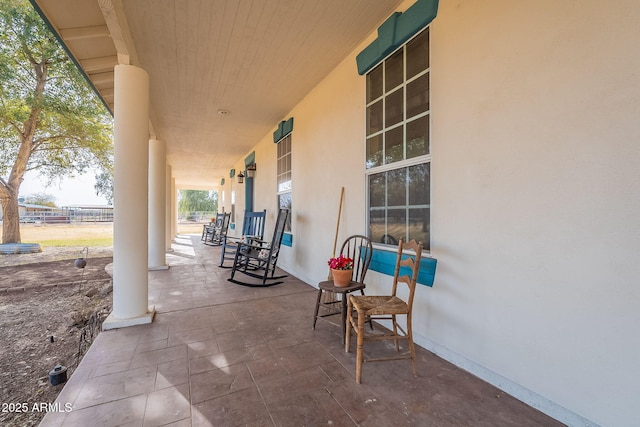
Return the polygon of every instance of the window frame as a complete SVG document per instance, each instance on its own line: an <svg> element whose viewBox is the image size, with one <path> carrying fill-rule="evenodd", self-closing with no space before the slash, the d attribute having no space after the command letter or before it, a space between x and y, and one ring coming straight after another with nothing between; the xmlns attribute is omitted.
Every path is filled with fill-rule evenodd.
<svg viewBox="0 0 640 427"><path fill-rule="evenodd" d="M405 214L405 239L408 235L410 220L409 212L411 208L424 208L428 209L429 216L427 240L423 242L426 253L430 253L431 197L431 165L432 161L431 142L432 125L431 114L431 87L430 34L427 34L427 44L429 57L428 66L407 79L407 67L408 47L412 41L429 31L429 25L388 55L378 64L365 74L364 114L365 118L364 141L364 171L365 201L366 205L365 220L368 236L372 238L371 225L371 216L372 210L370 197L371 193L370 180L373 175L424 164L428 169L428 204L411 205L408 196L408 185L405 184L406 198L404 208ZM425 154L407 158L407 125L424 117L428 117L428 127L426 135L428 141ZM407 110L408 86L426 75L428 80L426 106L426 110L409 117ZM402 159L388 162L387 155L386 133L398 128L402 128ZM386 63L402 50L402 82L387 89ZM387 98L402 89L402 119L387 126ZM368 134L370 123L369 107L381 101L382 114L380 118L381 128ZM380 78L382 87L381 93L368 101L369 95L369 76L381 67L382 71ZM369 150L369 140L380 136L381 152L380 164L370 165L370 155L374 153ZM389 210L388 199L388 186L385 182L385 203L382 209L385 213L385 232L387 231ZM374 246L380 249L389 250L397 245L379 242L373 242Z"/></svg>
<svg viewBox="0 0 640 427"><path fill-rule="evenodd" d="M288 195L291 202L288 207L290 210L292 206L292 192L293 188L292 181L292 133L290 133L277 142L276 155L276 193L278 209L281 209L281 196ZM281 184L280 177L287 174L289 175L289 183L288 188L284 189L279 188ZM292 234L292 222L291 215L289 215L286 222L285 229L285 233ZM286 158L288 155L288 169L281 170L281 160ZM288 152L280 154L282 143L286 143L288 148Z"/></svg>

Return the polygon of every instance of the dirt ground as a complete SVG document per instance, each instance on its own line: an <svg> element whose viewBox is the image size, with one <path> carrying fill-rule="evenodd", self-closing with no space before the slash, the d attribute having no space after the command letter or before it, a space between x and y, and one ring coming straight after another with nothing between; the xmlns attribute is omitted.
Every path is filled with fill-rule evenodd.
<svg viewBox="0 0 640 427"><path fill-rule="evenodd" d="M90 342L99 329L100 322L109 313L112 301L112 279L105 271L105 266L113 261L111 256L93 258L88 256L86 268L80 270L73 265L78 253L77 249L63 249L45 248L42 254L33 254L0 256L1 265L14 264L0 267L0 380L3 384L0 388L0 426L36 426L46 413L34 409L45 403L52 403L64 385L51 386L48 373L58 364L67 368L67 377L70 377ZM102 253L109 252L108 248L89 252Z"/></svg>
<svg viewBox="0 0 640 427"><path fill-rule="evenodd" d="M91 340L91 333L97 334L101 321L110 312L112 301L112 279L105 271L105 266L112 262L113 247L89 247L87 256L84 248L80 246L44 247L41 253L0 255L0 406L0 427L37 426L46 413L33 410L34 405L53 403L64 385L51 386L49 382L49 372L58 364L67 368L67 377L71 376L79 361L78 355L86 351ZM36 242L54 239L71 240L81 238L101 238L113 236L113 225L109 223L67 225L21 224L22 242ZM185 223L178 225L178 234L200 234L203 224ZM83 254L87 257L87 266L82 270L74 266L75 259Z"/></svg>

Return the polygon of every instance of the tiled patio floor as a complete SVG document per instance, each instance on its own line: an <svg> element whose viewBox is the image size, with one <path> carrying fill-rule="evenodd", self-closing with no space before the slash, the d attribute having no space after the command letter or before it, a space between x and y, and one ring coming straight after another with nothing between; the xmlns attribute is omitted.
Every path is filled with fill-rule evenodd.
<svg viewBox="0 0 640 427"><path fill-rule="evenodd" d="M316 290L291 276L279 285L267 288L253 288L235 285L227 281L231 270L218 268L219 249L202 245L198 236L179 236L174 245L175 252L167 256L170 270L150 272L149 293L157 312L153 324L102 332L58 397L59 405L72 404L71 412L50 412L40 426L320 426L399 426L552 426L561 424L482 381L418 347L418 378L413 378L409 361L364 364L362 386L354 381L355 354L344 352L338 323L319 319L315 332L311 327Z"/></svg>

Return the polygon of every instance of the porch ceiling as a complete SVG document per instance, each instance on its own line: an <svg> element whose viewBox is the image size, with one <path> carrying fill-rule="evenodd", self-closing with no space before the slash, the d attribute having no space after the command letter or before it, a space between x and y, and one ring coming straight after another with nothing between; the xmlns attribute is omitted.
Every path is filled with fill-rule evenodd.
<svg viewBox="0 0 640 427"><path fill-rule="evenodd" d="M402 0L263 0L257 1L241 0L32 0L41 10L94 85L104 101L113 110L113 67L120 62L140 66L150 75L150 136L166 141L168 160L179 188L214 188L234 164L264 136L272 131L291 109L375 28L398 7ZM227 110L231 113L225 116L218 114L218 110Z"/></svg>

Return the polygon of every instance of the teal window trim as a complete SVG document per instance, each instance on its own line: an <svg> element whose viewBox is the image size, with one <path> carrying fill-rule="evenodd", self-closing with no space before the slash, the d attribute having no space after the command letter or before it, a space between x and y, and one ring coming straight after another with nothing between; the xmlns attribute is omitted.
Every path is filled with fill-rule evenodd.
<svg viewBox="0 0 640 427"><path fill-rule="evenodd" d="M369 71L389 54L401 46L408 40L428 25L437 16L438 0L418 0L403 13L399 12L394 12L378 29L378 38L359 53L356 58L358 72L361 76Z"/></svg>
<svg viewBox="0 0 640 427"><path fill-rule="evenodd" d="M278 143L287 136L292 133L293 129L294 122L294 118L292 117L280 122L276 130L273 134L273 139L274 143Z"/></svg>
<svg viewBox="0 0 640 427"><path fill-rule="evenodd" d="M394 274L397 253L374 248L373 254L369 269L386 275L393 276ZM418 276L417 283L430 287L434 284L437 261L435 258L422 257ZM406 274L410 272L409 267L401 267L400 274Z"/></svg>

